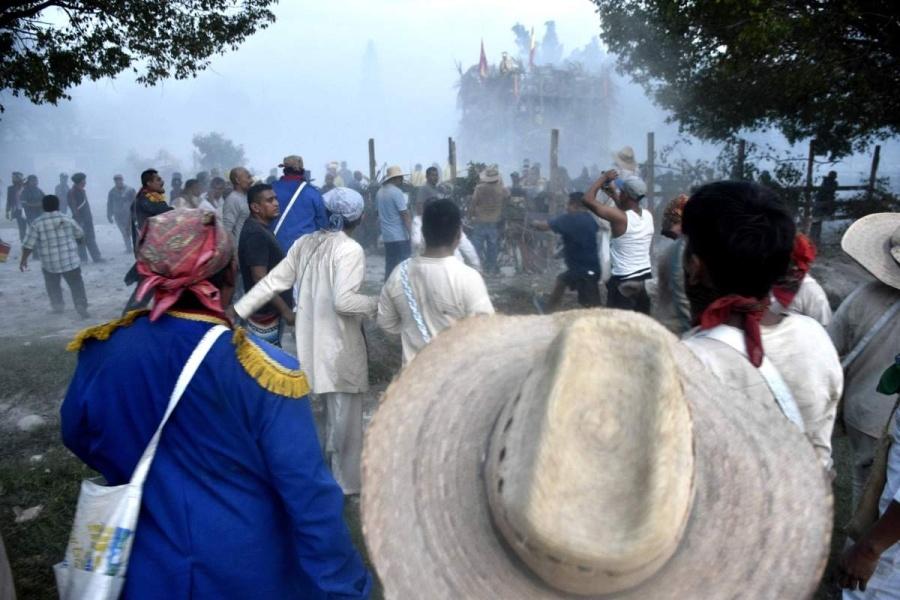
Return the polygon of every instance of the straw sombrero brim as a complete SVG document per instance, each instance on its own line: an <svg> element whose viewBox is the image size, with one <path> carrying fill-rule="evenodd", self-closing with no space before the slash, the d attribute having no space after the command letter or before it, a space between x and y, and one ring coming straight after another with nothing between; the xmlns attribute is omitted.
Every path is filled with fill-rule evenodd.
<svg viewBox="0 0 900 600"><path fill-rule="evenodd" d="M499 182L500 178L499 174L495 175L488 175L482 174L478 176L481 183L492 183Z"/></svg>
<svg viewBox="0 0 900 600"><path fill-rule="evenodd" d="M870 273L883 283L896 289L900 289L900 263L892 255L890 251L890 239L894 231L900 228L900 213L878 213L866 216L854 222L846 231L841 242L841 246L844 251Z"/></svg>
<svg viewBox="0 0 900 600"><path fill-rule="evenodd" d="M363 463L362 518L367 546L388 598L567 598L566 594L547 587L508 549L493 526L481 474L489 436L497 416L535 361L541 361L565 322L578 314L574 311L543 317L480 317L468 319L439 334L390 385L366 435ZM673 335L676 358L693 417L695 454L695 501L678 550L657 574L634 589L603 598L810 598L826 565L832 524L832 498L829 484L809 442L771 405L765 405L720 385Z"/></svg>

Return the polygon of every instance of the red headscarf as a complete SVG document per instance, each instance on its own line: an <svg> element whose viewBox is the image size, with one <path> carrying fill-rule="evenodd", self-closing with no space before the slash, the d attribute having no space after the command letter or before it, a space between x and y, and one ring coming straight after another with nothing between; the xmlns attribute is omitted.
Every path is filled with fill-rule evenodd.
<svg viewBox="0 0 900 600"><path fill-rule="evenodd" d="M700 316L700 329L711 329L721 324L726 323L733 314L742 315L743 320L742 326L748 358L755 367L760 367L764 354L761 338L760 321L769 307L769 299L750 298L734 294L719 298L706 308Z"/></svg>
<svg viewBox="0 0 900 600"><path fill-rule="evenodd" d="M196 209L175 209L148 219L142 234L138 251L137 270L143 279L138 289L137 298L142 299L152 290L154 294L154 303L150 315L150 321L156 320L179 299L184 291L190 290L204 306L218 316L225 318L218 289L207 279L222 270L232 260L233 246L230 237L217 221L215 213Z"/></svg>
<svg viewBox="0 0 900 600"><path fill-rule="evenodd" d="M810 269L816 256L816 247L809 238L802 233L798 233L795 237L790 263L787 274L773 287L772 293L781 305L786 308L790 305L798 292L804 278Z"/></svg>

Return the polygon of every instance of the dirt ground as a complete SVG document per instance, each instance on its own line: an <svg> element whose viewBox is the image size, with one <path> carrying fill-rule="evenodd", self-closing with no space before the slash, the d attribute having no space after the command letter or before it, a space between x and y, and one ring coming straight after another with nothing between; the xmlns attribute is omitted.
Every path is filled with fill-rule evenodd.
<svg viewBox="0 0 900 600"><path fill-rule="evenodd" d="M131 291L121 280L133 262L130 254L126 254L117 228L104 222L96 225L98 243L107 263L82 267L92 318L86 321L78 319L64 284L67 308L63 315L51 315L38 262L34 261L27 273L18 272L20 250L14 224L4 221L0 226L0 238L14 244L8 261L0 264L0 434L0 529L9 553L20 598L55 598L51 567L61 556L73 514L79 481L91 473L58 442L58 409L76 358L63 350L66 343L77 331L86 326L118 317ZM534 314L533 295L549 292L561 264L542 276L498 276L486 280L497 311L509 314ZM365 326L369 346L372 392L366 406L367 419L375 409L377 398L400 367L400 344L370 323ZM832 246L824 249L813 270L835 307L854 287L868 278L866 274ZM835 483L836 501L836 524L845 523L849 507L848 452L846 440L838 435L835 440L835 458L841 474ZM364 293L377 294L383 278L383 257L374 255L368 257ZM345 515L359 549L364 552L357 506L349 502ZM33 414L45 422L29 433L18 430L17 423ZM41 505L41 513L33 520L17 523L15 517L21 510ZM824 581L816 598L839 598L837 591ZM565 298L562 309L576 307L573 294ZM834 535L833 553L843 544L841 535ZM321 408L314 402L318 419L322 418Z"/></svg>

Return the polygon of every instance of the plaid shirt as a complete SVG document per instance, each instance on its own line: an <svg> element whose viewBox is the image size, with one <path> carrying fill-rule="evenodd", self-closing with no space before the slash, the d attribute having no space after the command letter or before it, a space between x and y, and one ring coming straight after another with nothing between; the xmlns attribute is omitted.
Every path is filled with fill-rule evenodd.
<svg viewBox="0 0 900 600"><path fill-rule="evenodd" d="M80 267L80 261L78 253L77 241L84 237L83 229L70 217L62 214L58 211L44 213L31 223L23 243L24 248L32 250L39 245L42 270L52 273L62 273L74 270Z"/></svg>

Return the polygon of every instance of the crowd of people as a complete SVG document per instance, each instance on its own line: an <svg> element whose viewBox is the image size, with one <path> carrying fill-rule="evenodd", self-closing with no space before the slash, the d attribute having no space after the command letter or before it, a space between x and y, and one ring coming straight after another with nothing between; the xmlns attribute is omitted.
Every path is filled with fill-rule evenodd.
<svg viewBox="0 0 900 600"><path fill-rule="evenodd" d="M900 444L900 419L894 402L900 383L900 214L874 214L859 220L846 231L841 247L874 278L832 310L824 290L809 273L817 252L774 191L755 183L713 181L666 204L658 230L632 151L617 152L614 168L584 175L584 190L569 193L563 213L525 219L528 229L558 233L565 267L547 298L535 297L536 317L496 315L484 278L498 272L498 238L508 206L540 177L539 165L524 164L507 188L496 165L484 168L468 202L459 203L435 166L410 173L392 165L373 194L361 174L330 162L322 189L313 185L300 155L285 156L279 177L257 183L243 166L184 181L175 173L168 193L157 170L145 170L137 193L116 176L106 210L135 259L133 292L122 318L83 330L71 345L79 360L62 408L63 442L112 486L126 482L161 418L184 362L213 325L229 328L201 365L166 427L147 481L125 585L127 597L367 598L373 584L343 521L343 498L360 495L369 553L390 597L557 597L619 593L626 597L806 597L822 575L831 532L832 432L842 420L852 445L854 509L869 519L842 556L838 576L848 598L900 597ZM67 281L80 316L89 317L79 264L100 261L82 174L45 196L34 179L14 174L6 214L20 222L23 270L39 256L52 309L62 311L61 277ZM364 439L362 401L369 389L366 319L401 339L403 365ZM373 211L385 256L384 285L376 295L363 293L367 248L356 239ZM306 395L318 396L325 409L325 430L319 443ZM568 288L586 310L556 313ZM297 358L279 347L290 326ZM690 577L700 566L708 546L709 577Z"/></svg>

